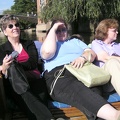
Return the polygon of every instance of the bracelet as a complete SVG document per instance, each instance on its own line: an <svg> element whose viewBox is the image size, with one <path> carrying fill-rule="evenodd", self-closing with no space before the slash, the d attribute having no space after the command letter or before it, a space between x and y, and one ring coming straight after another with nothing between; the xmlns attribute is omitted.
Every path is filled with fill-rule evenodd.
<svg viewBox="0 0 120 120"><path fill-rule="evenodd" d="M87 60L85 56L79 56L83 58L84 58L85 61L87 61Z"/></svg>

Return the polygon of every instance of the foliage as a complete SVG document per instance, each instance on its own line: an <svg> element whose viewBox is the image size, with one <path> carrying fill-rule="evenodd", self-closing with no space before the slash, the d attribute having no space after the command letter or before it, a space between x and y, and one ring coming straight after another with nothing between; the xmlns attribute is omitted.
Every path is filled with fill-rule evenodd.
<svg viewBox="0 0 120 120"><path fill-rule="evenodd" d="M3 13L4 14L15 14L15 12L11 10L7 9L8 10L4 10Z"/></svg>
<svg viewBox="0 0 120 120"><path fill-rule="evenodd" d="M36 10L37 12L37 7L36 0L14 0L14 4L15 3L11 8L11 10L16 11L16 14L27 14L27 12L31 13L32 11L35 15L37 13Z"/></svg>
<svg viewBox="0 0 120 120"><path fill-rule="evenodd" d="M47 22L47 21L59 16L60 17L64 19L68 22L72 22L76 20L80 17L82 17L90 19L96 21L104 17L104 18L115 17L119 17L120 13L120 0L88 0L48 0L48 2L46 6L41 9L40 17L45 21Z"/></svg>
<svg viewBox="0 0 120 120"><path fill-rule="evenodd" d="M19 15L26 16L27 16L27 12L28 14L29 12L30 16L34 16L37 12L37 5L36 0L14 0L14 4L15 5L11 6L11 10L6 10L2 13L5 14L13 14L18 15L21 16ZM23 29L34 26L35 27L36 27L36 23L35 23L28 21L24 18L25 19L21 18L20 21L21 24Z"/></svg>

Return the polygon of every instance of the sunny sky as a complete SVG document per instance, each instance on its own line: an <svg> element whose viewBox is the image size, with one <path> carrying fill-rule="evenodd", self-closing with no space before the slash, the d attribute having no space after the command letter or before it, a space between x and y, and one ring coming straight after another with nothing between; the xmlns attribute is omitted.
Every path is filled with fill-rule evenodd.
<svg viewBox="0 0 120 120"><path fill-rule="evenodd" d="M3 10L10 9L10 7L14 4L14 0L0 0L0 11Z"/></svg>

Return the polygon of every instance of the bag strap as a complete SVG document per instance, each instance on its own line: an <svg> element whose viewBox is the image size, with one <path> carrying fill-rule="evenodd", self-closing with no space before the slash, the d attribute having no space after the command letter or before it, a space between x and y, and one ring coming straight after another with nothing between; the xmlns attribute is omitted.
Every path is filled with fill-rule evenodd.
<svg viewBox="0 0 120 120"><path fill-rule="evenodd" d="M91 53L89 52L88 58L88 62L90 62L91 58Z"/></svg>
<svg viewBox="0 0 120 120"><path fill-rule="evenodd" d="M58 79L61 75L65 69L65 65L63 68L59 70L59 72L53 81L50 88L51 88L50 95L52 95L52 93L56 84L56 83Z"/></svg>
<svg viewBox="0 0 120 120"><path fill-rule="evenodd" d="M50 95L52 95L52 93L56 84L56 83L58 79L61 75L65 69L66 68L65 65L64 66L59 72L53 81L50 88L51 88ZM88 60L89 63L91 58L91 53L89 53Z"/></svg>

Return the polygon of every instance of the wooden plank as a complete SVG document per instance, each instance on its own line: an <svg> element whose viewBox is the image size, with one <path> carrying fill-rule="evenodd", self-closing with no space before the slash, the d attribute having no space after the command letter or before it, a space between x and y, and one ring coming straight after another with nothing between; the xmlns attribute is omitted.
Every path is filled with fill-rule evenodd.
<svg viewBox="0 0 120 120"><path fill-rule="evenodd" d="M81 111L74 107L69 107L71 108L60 108L50 109L51 112L54 118L62 118L60 117L65 118L71 118L72 120L76 119L74 120L84 120L85 119L86 120L86 117Z"/></svg>
<svg viewBox="0 0 120 120"><path fill-rule="evenodd" d="M52 113L54 118L69 118L71 120L87 120L86 116L79 110L78 109L74 107L69 107L71 108L60 108L50 109L51 113ZM116 108L116 109L120 110L120 102L114 102L116 103L112 103L110 104Z"/></svg>
<svg viewBox="0 0 120 120"><path fill-rule="evenodd" d="M70 118L70 120L87 120L86 117L73 117L75 118Z"/></svg>
<svg viewBox="0 0 120 120"><path fill-rule="evenodd" d="M116 109L120 110L120 102L115 102L110 104L116 108Z"/></svg>

